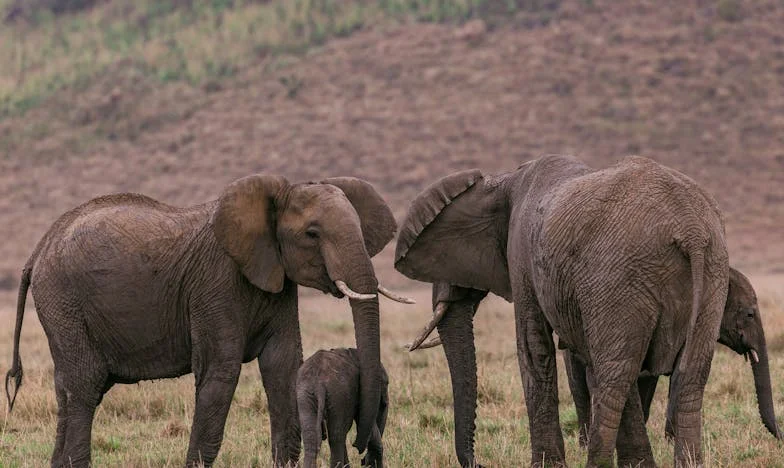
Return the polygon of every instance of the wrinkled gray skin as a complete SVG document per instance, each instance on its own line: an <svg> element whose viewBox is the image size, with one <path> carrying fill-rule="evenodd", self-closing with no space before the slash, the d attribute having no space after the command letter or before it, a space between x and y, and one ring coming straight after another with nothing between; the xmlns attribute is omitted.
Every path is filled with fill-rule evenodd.
<svg viewBox="0 0 784 468"><path fill-rule="evenodd" d="M531 465L565 464L563 439L559 423L554 330L564 346L586 363L597 381L591 410L597 424L591 425L588 466L611 466L618 430L632 435L628 450L618 454L618 463L646 466L655 465L645 429L637 386L639 371L653 375L672 374L673 383L669 410L675 429L675 464L701 459L701 405L727 294L729 268L722 220L713 198L682 174L644 158L628 158L612 168L597 171L570 157L548 156L522 165L518 170L497 176L483 176L477 169L455 173L434 183L414 200L400 231L396 252L396 268L410 278L494 293L514 302L519 363L527 405L531 437ZM450 306L438 328L453 379L456 454L463 467L476 464L473 449L476 400L476 373L472 325L473 308Z"/></svg>
<svg viewBox="0 0 784 468"><path fill-rule="evenodd" d="M39 243L23 271L18 303L13 365L6 378L6 392L11 378L16 382L15 398L23 374L18 350L27 287L31 286L40 321L46 333L53 360L58 419L52 466L88 466L90 459L90 436L95 408L113 384L180 376L191 372L195 374L196 400L186 464L213 463L222 442L224 425L242 363L257 359L269 403L273 459L277 466L298 460L300 447L300 434L295 401L295 378L302 359L297 300L297 284L343 297L333 282L341 280L358 293L375 293L378 285L370 259L393 237L396 222L384 201L366 181L350 178L336 178L313 184L290 184L283 176L253 175L236 181L227 187L218 200L188 208L175 208L138 194L109 195L89 201L59 218ZM378 299L351 301L360 365L362 371L360 413L356 446L362 452L370 437L379 406L382 371L380 364Z"/></svg>
<svg viewBox="0 0 784 468"><path fill-rule="evenodd" d="M318 454L322 440L328 439L330 450L330 468L341 468L350 466L346 446L346 435L359 414L359 387L360 375L359 358L356 348L341 348L328 350L320 350L305 361L298 371L296 389L300 423L304 448L304 457L303 468L316 468ZM383 468L383 453L382 438L386 422L388 407L388 377L382 365L381 398L376 423L373 427L366 454L362 461L362 465L378 468Z"/></svg>
<svg viewBox="0 0 784 468"><path fill-rule="evenodd" d="M746 277L736 269L730 267L730 276L727 301L725 307L718 342L745 356L751 364L760 416L763 423L769 432L779 440L784 437L778 427L775 416L766 343L755 291ZM588 430L590 426L590 390L588 382L592 380L587 374L583 363L572 357L569 351L565 351L563 356L568 376L570 389L575 402L580 430L580 446L587 445ZM645 421L647 421L659 376L640 376L637 381ZM671 437L672 426L669 419L666 427ZM622 434L619 434L617 446L623 445ZM752 353L752 349L756 353L757 359Z"/></svg>

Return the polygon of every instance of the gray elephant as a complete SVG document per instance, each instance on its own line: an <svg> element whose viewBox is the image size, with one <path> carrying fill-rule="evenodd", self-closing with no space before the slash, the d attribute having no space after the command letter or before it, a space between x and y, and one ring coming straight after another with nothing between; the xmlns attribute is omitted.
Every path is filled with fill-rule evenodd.
<svg viewBox="0 0 784 468"><path fill-rule="evenodd" d="M212 464L220 448L226 418L242 364L257 359L269 403L273 458L276 466L298 461L300 436L295 397L295 378L302 359L297 296L298 284L350 299L361 371L362 398L355 446L362 452L370 438L380 402L379 307L375 291L387 291L378 284L370 259L390 241L397 226L388 206L369 183L353 178L331 178L318 183L290 184L284 177L259 174L240 179L226 187L218 200L187 208L172 207L138 194L115 194L94 199L60 216L38 244L22 272L14 339L13 365L6 377L6 390L11 408L22 380L19 341L28 286L31 290L53 359L58 418L52 466L87 466L90 461L90 438L94 413L105 392L115 384L180 376L191 372L195 374L196 400L186 464ZM9 380L15 379L13 398L8 392Z"/></svg>
<svg viewBox="0 0 784 468"><path fill-rule="evenodd" d="M749 280L738 270L730 268L728 295L720 330L718 342L745 356L751 363L754 379L759 411L763 424L774 437L781 440L784 436L777 425L774 408L767 349L761 317L755 292ZM590 422L590 392L584 364L574 357L567 349L563 355L572 397L575 403L579 427L579 441L581 446L586 447ZM447 309L452 310L463 307L470 308L475 313L481 300L486 296L487 292L457 287L442 283L433 284L433 298L434 316L442 315ZM650 408L658 381L658 376L640 376L637 381L642 407L644 422L648 420ZM442 345L440 337L424 341L433 330L429 326L407 347L412 350L429 348ZM616 448L624 443L622 439L623 434L619 433ZM672 427L668 420L667 429L671 437Z"/></svg>
<svg viewBox="0 0 784 468"><path fill-rule="evenodd" d="M443 282L470 289L492 292L515 303L517 348L530 425L532 465L564 463L564 447L558 414L555 332L563 345L587 364L596 380L593 401L588 466L611 465L619 430L629 435L630 443L617 457L620 464L655 466L644 424L636 380L641 371L653 375L672 374L673 382L668 411L675 428L675 465L701 459L701 415L702 399L727 295L729 269L723 222L714 199L688 177L645 158L631 157L608 169L596 170L571 157L548 156L526 163L513 172L485 177L477 170L458 172L435 182L413 201L397 241L395 267L410 278L433 283ZM471 307L446 306L447 311L430 325L437 326L452 375L455 413L455 448L461 466L476 465L473 448L476 399L476 374Z"/></svg>
<svg viewBox="0 0 784 468"><path fill-rule="evenodd" d="M780 441L784 436L778 428L775 415L766 342L755 291L749 280L738 270L730 268L728 295L719 334L718 342L746 357L751 362L760 417L767 430ZM572 396L575 402L580 430L580 446L586 445L591 418L590 407L590 381L594 380L587 375L584 364L570 354L568 350L563 354ZM645 421L647 421L658 381L658 376L640 376L637 381ZM667 436L672 436L673 428L669 418L666 425ZM617 445L622 445L621 433Z"/></svg>
<svg viewBox="0 0 784 468"><path fill-rule="evenodd" d="M330 468L342 468L350 465L346 449L346 436L352 425L359 415L360 387L360 367L359 354L355 348L340 348L328 350L319 350L304 362L298 373L296 388L300 423L304 448L304 468L315 468L319 450L322 440L328 439L330 450ZM383 451L382 438L386 422L388 407L388 377L382 365L381 398L376 423L373 427L366 454L362 461L362 465L378 468L383 468Z"/></svg>

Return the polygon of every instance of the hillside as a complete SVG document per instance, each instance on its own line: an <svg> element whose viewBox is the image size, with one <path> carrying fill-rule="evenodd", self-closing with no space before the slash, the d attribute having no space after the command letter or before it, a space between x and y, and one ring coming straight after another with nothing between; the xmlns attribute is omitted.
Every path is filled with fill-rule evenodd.
<svg viewBox="0 0 784 468"><path fill-rule="evenodd" d="M285 174L290 180L317 180L325 176L352 175L370 180L387 199L401 221L410 200L432 180L456 170L477 167L488 173L514 169L523 161L548 153L574 153L596 167L604 167L631 153L647 156L685 172L714 194L725 213L732 263L751 273L784 273L784 28L784 5L779 0L667 2L562 1L536 17L527 13L485 23L443 24L401 21L362 28L347 37L333 38L303 54L262 54L228 74L194 83L187 80L163 80L146 72L144 60L130 58L114 62L88 83L64 87L28 110L0 119L0 288L15 291L19 272L34 245L60 213L96 195L121 191L141 192L177 206L212 200L229 181L257 171ZM391 269L391 247L379 256L380 276L385 283L403 286L408 283ZM739 6L729 14L726 4Z"/></svg>

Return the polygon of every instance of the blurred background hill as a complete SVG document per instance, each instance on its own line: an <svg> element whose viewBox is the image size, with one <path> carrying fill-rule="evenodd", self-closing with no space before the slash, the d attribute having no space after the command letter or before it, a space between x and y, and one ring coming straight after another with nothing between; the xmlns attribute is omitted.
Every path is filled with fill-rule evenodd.
<svg viewBox="0 0 784 468"><path fill-rule="evenodd" d="M167 0L0 0L0 292L13 299L21 268L40 237L61 213L97 195L122 191L141 192L173 205L191 205L214 199L230 181L257 171L283 174L294 182L347 174L367 179L379 189L401 222L410 200L433 180L456 170L477 167L488 173L512 170L524 161L549 153L570 153L602 168L629 154L645 155L688 174L715 195L725 213L732 263L750 274L784 274L784 4L779 0L718 0L617 2L610 0ZM392 245L378 257L379 277L389 285L410 285L391 268Z"/></svg>

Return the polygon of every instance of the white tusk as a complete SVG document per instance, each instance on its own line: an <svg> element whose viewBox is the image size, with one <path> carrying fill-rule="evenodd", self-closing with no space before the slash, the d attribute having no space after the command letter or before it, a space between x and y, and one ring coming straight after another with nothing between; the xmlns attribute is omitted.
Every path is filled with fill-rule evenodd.
<svg viewBox="0 0 784 468"><path fill-rule="evenodd" d="M443 345L440 336L437 336L421 344L417 349L417 350L421 350L435 347ZM409 348L411 347L411 344L406 344L404 347L408 349Z"/></svg>
<svg viewBox="0 0 784 468"><path fill-rule="evenodd" d="M409 304L416 304L415 300L410 298L398 295L386 288L379 284L378 287L378 292L392 300L402 303Z"/></svg>
<svg viewBox="0 0 784 468"><path fill-rule="evenodd" d="M759 363L759 358L757 352L753 349L751 349L750 352L752 358L754 362L755 363Z"/></svg>
<svg viewBox="0 0 784 468"><path fill-rule="evenodd" d="M364 294L358 293L350 289L346 283L340 280L336 280L335 284L340 291L346 296L351 299L360 300L368 300L373 299L377 296L374 294Z"/></svg>
<svg viewBox="0 0 784 468"><path fill-rule="evenodd" d="M415 340L408 346L409 352L413 351L419 348L427 337L429 336L443 317L448 309L448 304L444 302L439 302L437 305L432 319Z"/></svg>

